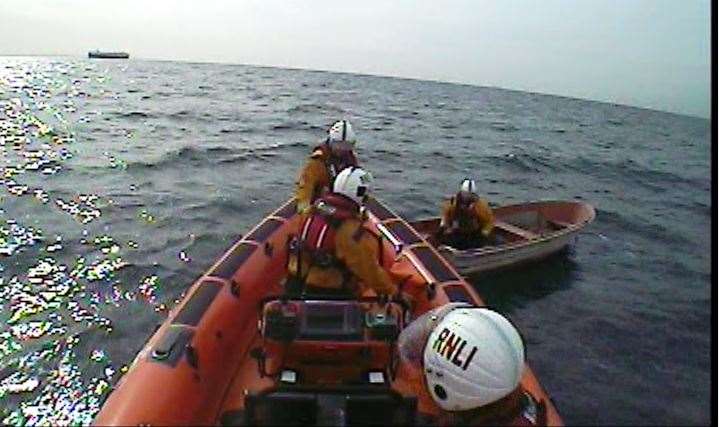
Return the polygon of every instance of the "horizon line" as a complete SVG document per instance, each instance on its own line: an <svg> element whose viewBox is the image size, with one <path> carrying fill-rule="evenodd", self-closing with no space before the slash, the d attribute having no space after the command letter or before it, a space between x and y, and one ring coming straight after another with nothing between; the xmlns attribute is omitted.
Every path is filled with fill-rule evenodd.
<svg viewBox="0 0 719 427"><path fill-rule="evenodd" d="M673 111L662 110L650 107L625 104L609 101L578 97L569 95L546 92L539 92L532 90L487 85L476 83L442 80L427 78L402 76L387 74L377 74L365 72L333 70L327 69L306 68L294 66L259 64L244 62L192 59L177 59L153 58L130 55L129 59L113 59L117 61L130 61L134 60L164 62L172 62L194 64L234 65L261 68L272 68L297 71L303 71L373 77L388 78L465 86L514 92L592 102L614 106L618 106L680 116L697 119L712 121L712 112L710 111L708 116L697 115ZM56 53L52 54L8 54L0 53L0 58L7 57L64 57L90 60L86 55ZM97 61L106 60L101 58L93 59ZM710 95L710 105L713 101Z"/></svg>

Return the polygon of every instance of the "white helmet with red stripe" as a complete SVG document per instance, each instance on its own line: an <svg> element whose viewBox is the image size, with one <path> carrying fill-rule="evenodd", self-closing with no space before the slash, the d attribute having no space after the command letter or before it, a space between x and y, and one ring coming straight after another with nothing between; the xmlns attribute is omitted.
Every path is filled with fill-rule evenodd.
<svg viewBox="0 0 719 427"><path fill-rule="evenodd" d="M341 120L336 122L329 128L328 133L328 141L330 144L335 143L347 142L353 145L356 144L356 137L352 126L348 120Z"/></svg>
<svg viewBox="0 0 719 427"><path fill-rule="evenodd" d="M371 174L363 169L355 166L351 166L342 170L335 179L333 187L333 192L350 198L359 204L362 204L365 197L368 193L373 179Z"/></svg>

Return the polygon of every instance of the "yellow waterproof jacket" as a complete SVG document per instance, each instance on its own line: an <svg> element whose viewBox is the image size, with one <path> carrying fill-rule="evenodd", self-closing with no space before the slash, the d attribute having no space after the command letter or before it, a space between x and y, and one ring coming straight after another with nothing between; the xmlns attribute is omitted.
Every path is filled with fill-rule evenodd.
<svg viewBox="0 0 719 427"><path fill-rule="evenodd" d="M335 234L335 251L334 256L344 267L338 265L329 267L324 267L313 265L309 254L301 251L300 258L302 265L299 277L306 275L305 285L321 288L340 289L347 274L349 280L345 285L359 296L366 289L372 289L377 295L394 295L397 291L397 286L379 263L379 241L373 233L367 230L359 230L363 227L360 219L345 219L337 228ZM297 275L298 255L292 254L289 261L288 270L290 274Z"/></svg>
<svg viewBox="0 0 719 427"><path fill-rule="evenodd" d="M462 208L458 203L458 198L456 195L442 203L440 226L446 229L456 228L460 233L469 234L479 231L485 237L489 236L493 229L494 225L494 216L488 202L484 199L478 198L466 208Z"/></svg>
<svg viewBox="0 0 719 427"><path fill-rule="evenodd" d="M331 179L326 166L326 156L321 149L316 149L311 154L307 162L301 171L298 179L296 189L297 211L300 213L306 212L311 205L314 199L321 195L324 191L329 189Z"/></svg>
<svg viewBox="0 0 719 427"><path fill-rule="evenodd" d="M315 199L320 196L326 191L331 191L332 182L335 176L346 166L357 166L357 161L353 152L349 152L343 157L337 157L331 156L329 148L325 144L315 147L311 153L307 162L300 172L296 185L297 213L306 213Z"/></svg>

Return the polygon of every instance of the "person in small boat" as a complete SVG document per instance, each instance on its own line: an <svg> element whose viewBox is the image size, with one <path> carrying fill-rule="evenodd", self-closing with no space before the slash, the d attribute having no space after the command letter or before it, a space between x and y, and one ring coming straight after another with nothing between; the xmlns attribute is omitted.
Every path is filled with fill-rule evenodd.
<svg viewBox="0 0 719 427"><path fill-rule="evenodd" d="M301 170L296 186L297 213L305 213L309 208L314 200L324 193L332 188L332 183L340 171L349 166L357 166L357 160L353 150L356 144L356 137L352 126L348 120L341 120L336 122L329 128L326 140L321 144L313 149L307 162Z"/></svg>
<svg viewBox="0 0 719 427"><path fill-rule="evenodd" d="M523 341L519 333L509 320L497 312L485 307L478 307L463 303L450 303L427 312L410 323L400 334L398 341L400 361L399 369L408 369L421 377L427 392L440 409L439 416L424 415L426 422L443 426L466 425L546 425L546 403L538 401L529 393L523 389L520 382L525 368L525 354Z"/></svg>
<svg viewBox="0 0 719 427"><path fill-rule="evenodd" d="M341 171L335 179L332 192L322 195L312 204L299 229L298 235L290 244L290 258L288 264L289 276L285 286L289 294L296 293L302 290L306 293L321 294L361 295L366 288L372 289L378 295L392 296L397 293L398 287L381 265L382 250L378 236L363 223L367 219L363 204L368 194L372 179L372 175L359 167L351 166ZM364 288L359 288L360 282Z"/></svg>
<svg viewBox="0 0 719 427"><path fill-rule="evenodd" d="M461 182L459 190L456 194L442 204L440 225L437 234L439 241L459 249L465 249L487 245L493 242L494 215L487 201L476 194L476 185L474 180L467 178Z"/></svg>

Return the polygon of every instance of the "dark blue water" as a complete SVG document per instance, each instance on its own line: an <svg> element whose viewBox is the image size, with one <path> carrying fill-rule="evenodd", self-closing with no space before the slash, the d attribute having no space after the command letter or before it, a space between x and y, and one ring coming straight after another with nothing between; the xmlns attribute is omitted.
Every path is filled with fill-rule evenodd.
<svg viewBox="0 0 719 427"><path fill-rule="evenodd" d="M526 337L528 360L569 424L702 424L710 421L710 123L706 120L609 104L498 89L400 79L244 66L137 61L95 62L74 59L0 58L0 156L2 171L0 238L2 277L0 284L0 415L5 424L90 423L109 390L181 293L243 233L288 198L302 161L333 120L348 117L358 130L360 161L375 174L377 195L408 220L435 215L440 200L466 176L476 177L480 191L496 205L546 199L580 199L595 205L598 215L571 250L532 267L472 279L489 303L511 316Z"/></svg>

